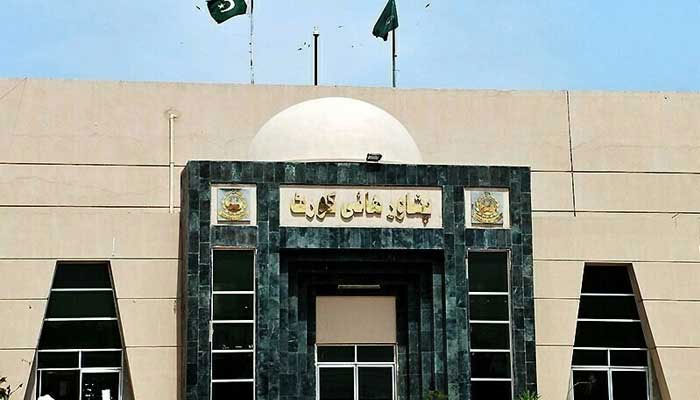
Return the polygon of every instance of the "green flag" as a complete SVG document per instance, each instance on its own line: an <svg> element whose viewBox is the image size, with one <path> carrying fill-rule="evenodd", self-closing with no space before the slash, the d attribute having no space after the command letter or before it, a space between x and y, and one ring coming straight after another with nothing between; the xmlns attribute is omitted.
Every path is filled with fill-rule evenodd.
<svg viewBox="0 0 700 400"><path fill-rule="evenodd" d="M381 37L385 41L387 40L389 32L393 31L399 26L395 0L389 0L386 6L380 16L374 27L372 32L375 37Z"/></svg>
<svg viewBox="0 0 700 400"><path fill-rule="evenodd" d="M245 14L247 10L247 5L245 0L208 0L207 5L212 18L219 24L237 15Z"/></svg>

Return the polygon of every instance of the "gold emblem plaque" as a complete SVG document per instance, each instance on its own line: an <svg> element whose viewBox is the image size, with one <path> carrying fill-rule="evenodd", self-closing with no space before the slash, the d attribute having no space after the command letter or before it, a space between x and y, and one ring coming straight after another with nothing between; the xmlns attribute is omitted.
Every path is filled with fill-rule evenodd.
<svg viewBox="0 0 700 400"><path fill-rule="evenodd" d="M217 218L218 222L250 222L250 190L237 188L238 189L217 189Z"/></svg>
<svg viewBox="0 0 700 400"><path fill-rule="evenodd" d="M494 225L503 225L504 222L502 204L503 200L503 194L498 192L481 191L471 192L472 206L471 215L473 224Z"/></svg>

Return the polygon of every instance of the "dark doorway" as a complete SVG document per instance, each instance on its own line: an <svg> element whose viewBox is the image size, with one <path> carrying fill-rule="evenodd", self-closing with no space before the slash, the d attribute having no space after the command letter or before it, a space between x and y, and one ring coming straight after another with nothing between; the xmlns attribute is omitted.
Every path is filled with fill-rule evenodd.
<svg viewBox="0 0 700 400"><path fill-rule="evenodd" d="M397 369L395 386L397 399L423 399L429 390L444 390L446 372L445 357L445 333L443 253L439 251L414 251L408 250L386 251L290 250L281 252L281 279L286 282L286 293L280 293L280 322L282 355L287 357L287 362L297 359L294 370L289 370L281 388L282 395L317 398L316 365L316 297L321 296L393 296L396 300L396 358Z"/></svg>

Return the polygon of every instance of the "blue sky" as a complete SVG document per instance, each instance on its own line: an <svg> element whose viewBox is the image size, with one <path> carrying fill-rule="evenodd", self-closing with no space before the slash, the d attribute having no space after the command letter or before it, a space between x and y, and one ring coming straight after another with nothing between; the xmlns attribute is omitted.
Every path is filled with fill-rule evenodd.
<svg viewBox="0 0 700 400"><path fill-rule="evenodd" d="M400 25L398 33L398 87L526 89L580 89L700 91L700 0L643 1L545 0L397 0ZM240 16L217 26L208 15L204 0L95 1L79 0L44 1L4 0L0 12L0 77L35 77L145 81L248 82L248 16ZM386 0L257 0L255 4L255 83L284 84L309 84L312 79L312 49L302 45L310 40L315 24L321 31L320 62L320 82L327 85L386 86L390 84L390 43L371 37L371 29Z"/></svg>

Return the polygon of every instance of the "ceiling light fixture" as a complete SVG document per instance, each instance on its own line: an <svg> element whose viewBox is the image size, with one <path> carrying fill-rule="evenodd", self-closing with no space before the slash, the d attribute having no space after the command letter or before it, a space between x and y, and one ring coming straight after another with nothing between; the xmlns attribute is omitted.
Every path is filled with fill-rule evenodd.
<svg viewBox="0 0 700 400"><path fill-rule="evenodd" d="M382 288L379 284L371 284L367 285L357 284L339 284L338 283L337 288L341 290L377 290Z"/></svg>

